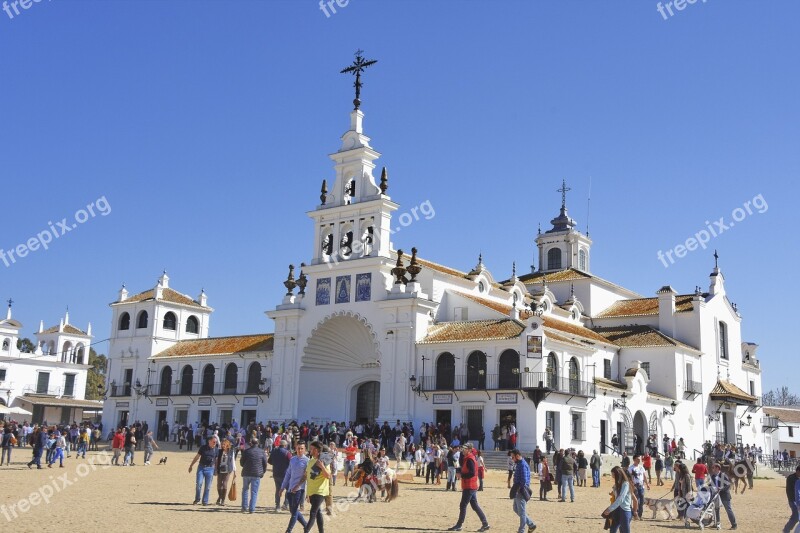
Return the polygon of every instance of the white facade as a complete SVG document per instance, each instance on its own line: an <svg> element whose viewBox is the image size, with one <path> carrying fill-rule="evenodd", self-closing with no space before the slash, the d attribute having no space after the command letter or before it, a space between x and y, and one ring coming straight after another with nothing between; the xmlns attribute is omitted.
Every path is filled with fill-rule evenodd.
<svg viewBox="0 0 800 533"><path fill-rule="evenodd" d="M215 422L226 420L379 420L468 424L474 439L482 427L488 436L497 422L515 420L519 433L519 447L533 449L547 426L553 428L557 445L597 450L617 432L630 447L635 434L683 437L690 448L700 450L706 440L765 445L760 408L761 370L752 348L741 340L741 316L727 298L721 269L714 266L707 289L680 296L668 285L648 299L590 273L591 239L579 232L567 212L565 197L552 228L536 237L540 266L528 274L498 282L481 262L468 273L400 253L390 240L390 220L398 205L390 200L385 169L378 181L373 174L378 155L363 132L363 112L354 109L339 151L332 155L335 172L332 187L323 182L321 201L309 215L313 222L311 253L299 269L290 268L285 299L266 314L274 322L274 334L225 339L208 338L210 310L202 294L198 299L157 296L169 286L165 275L155 289L130 298L124 289L112 307L113 331L110 352L112 385L140 385L108 399L104 411L109 425L128 419ZM217 377L235 363L237 376L245 376L252 361L259 364L261 380L206 392L166 387L153 391L167 365L173 377L189 364L195 377L211 364ZM120 329L123 312L133 321L144 310L154 319L142 329ZM162 328L167 312L177 314L178 329ZM191 315L201 324L197 333L188 333L183 326ZM742 426L749 413L754 422Z"/></svg>
<svg viewBox="0 0 800 533"><path fill-rule="evenodd" d="M13 317L9 304L6 319L0 322L0 336L2 343L0 354L0 403L13 407L22 407L32 415L13 415L16 420L38 422L46 421L50 423L81 421L84 410L100 410L101 403L84 400L88 370L89 347L92 339L90 324L86 333L70 324L68 312L58 325L45 330L41 322L37 336L36 350L32 353L22 352L16 347L23 325Z"/></svg>
<svg viewBox="0 0 800 533"><path fill-rule="evenodd" d="M771 446L768 452L777 451L785 451L789 452L791 458L800 457L800 407L767 407L763 409L767 415L775 419L773 430L770 434L770 440Z"/></svg>

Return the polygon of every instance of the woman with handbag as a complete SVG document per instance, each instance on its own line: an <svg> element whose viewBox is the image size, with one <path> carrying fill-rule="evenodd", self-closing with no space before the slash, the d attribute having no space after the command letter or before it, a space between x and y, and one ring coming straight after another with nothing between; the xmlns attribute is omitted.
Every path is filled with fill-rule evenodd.
<svg viewBox="0 0 800 533"><path fill-rule="evenodd" d="M229 439L226 438L221 441L221 448L217 460L216 470L217 472L217 483L218 497L216 504L222 506L225 504L225 500L228 495L228 485L231 481L235 487L235 451ZM234 497L228 499L235 500L235 488L232 494Z"/></svg>
<svg viewBox="0 0 800 533"><path fill-rule="evenodd" d="M553 478L549 466L548 461L546 456L542 456L542 459L539 465L539 469L540 493L540 501L549 501L546 496L548 491L552 490L552 482Z"/></svg>
<svg viewBox="0 0 800 533"><path fill-rule="evenodd" d="M614 481L614 487L613 491L614 501L602 514L606 518L611 518L611 522L610 529L611 533L630 533L630 524L632 517L632 499L633 491L632 484L626 473L621 467L615 466L611 472L612 477Z"/></svg>

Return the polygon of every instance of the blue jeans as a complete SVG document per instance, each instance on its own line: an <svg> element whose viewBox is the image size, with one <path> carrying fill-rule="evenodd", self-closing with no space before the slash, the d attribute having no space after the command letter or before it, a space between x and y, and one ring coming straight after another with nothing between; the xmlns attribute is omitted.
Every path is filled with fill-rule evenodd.
<svg viewBox="0 0 800 533"><path fill-rule="evenodd" d="M278 508L281 506L280 501L280 493L283 479L283 475L279 477L275 477L273 478L275 485L275 507ZM289 491L285 491L283 500L283 506L288 507L289 503Z"/></svg>
<svg viewBox="0 0 800 533"><path fill-rule="evenodd" d="M0 466L5 462L6 464L10 465L11 461L11 454L13 447L9 445L8 447L4 447L0 453Z"/></svg>
<svg viewBox="0 0 800 533"><path fill-rule="evenodd" d="M617 510L615 510L617 523L610 528L610 533L630 533L630 523L632 519L632 512L623 510L621 508L617 508Z"/></svg>
<svg viewBox="0 0 800 533"><path fill-rule="evenodd" d="M487 520L477 501L477 490L465 489L462 492L462 496L460 504L459 518L456 526L462 526L466 517L466 513L467 505L469 504L478 516L483 526L489 525L488 524Z"/></svg>
<svg viewBox="0 0 800 533"><path fill-rule="evenodd" d="M205 482L202 497L203 506L208 504L209 494L214 474L214 466L209 467L198 467L196 475L196 484L195 501L201 501L201 487L203 487L203 482Z"/></svg>
<svg viewBox="0 0 800 533"><path fill-rule="evenodd" d="M256 476L243 476L241 504L242 510L247 510L252 513L255 510L261 478ZM249 507L248 504L248 495L249 499Z"/></svg>
<svg viewBox="0 0 800 533"><path fill-rule="evenodd" d="M64 459L63 449L57 447L51 457L49 464L51 465L55 463L57 459L59 461L60 466L63 466L63 457Z"/></svg>
<svg viewBox="0 0 800 533"><path fill-rule="evenodd" d="M566 499L566 495L567 487L569 487L571 501L574 501L575 497L574 490L574 476L570 474L571 475L562 474L561 495L561 499L564 500Z"/></svg>
<svg viewBox="0 0 800 533"><path fill-rule="evenodd" d="M306 520L300 512L299 508L305 497L305 489L301 489L294 493L286 491L289 499L290 519L286 532L290 533L291 532L296 522L298 522L305 528L307 524Z"/></svg>
<svg viewBox="0 0 800 533"><path fill-rule="evenodd" d="M793 527L795 527L799 522L798 509L795 502L789 502L790 507L792 512L791 511L791 516L789 520L783 529L783 533L791 533Z"/></svg>
<svg viewBox="0 0 800 533"><path fill-rule="evenodd" d="M600 470L598 469L592 469L592 472L593 486L598 487L600 486Z"/></svg>
<svg viewBox="0 0 800 533"><path fill-rule="evenodd" d="M635 489L637 498L639 503L638 510L631 509L635 512L641 520L642 516L644 507L645 489L643 485L635 485Z"/></svg>
<svg viewBox="0 0 800 533"><path fill-rule="evenodd" d="M527 517L526 507L527 503L525 499L520 495L517 495L514 499L513 505L513 509L516 514L520 517L520 523L518 533L524 533L526 527L532 527L536 524L531 519Z"/></svg>
<svg viewBox="0 0 800 533"><path fill-rule="evenodd" d="M454 467L448 467L447 476L447 482L449 483L453 483L453 485L456 481L456 468Z"/></svg>

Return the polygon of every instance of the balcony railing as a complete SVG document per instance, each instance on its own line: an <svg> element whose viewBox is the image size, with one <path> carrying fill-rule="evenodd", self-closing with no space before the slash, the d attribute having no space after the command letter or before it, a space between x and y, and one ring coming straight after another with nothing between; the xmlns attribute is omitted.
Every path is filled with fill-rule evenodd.
<svg viewBox="0 0 800 533"><path fill-rule="evenodd" d="M685 392L690 393L702 393L701 383L695 381L687 380L685 386Z"/></svg>
<svg viewBox="0 0 800 533"><path fill-rule="evenodd" d="M762 428L764 431L773 430L777 430L779 427L779 420L777 417L769 416L763 416L762 419Z"/></svg>
<svg viewBox="0 0 800 533"><path fill-rule="evenodd" d="M224 382L200 381L202 382L189 383L151 384L148 388L148 396L179 396L202 395L229 395L252 394L259 394L261 386L259 382L254 382L242 381L234 383L230 382Z"/></svg>
<svg viewBox="0 0 800 533"><path fill-rule="evenodd" d="M62 391L61 387L53 388L46 388L33 385L26 385L23 389L23 394L45 395L52 396L61 396Z"/></svg>
<svg viewBox="0 0 800 533"><path fill-rule="evenodd" d="M560 377L544 372L522 372L518 374L481 374L425 376L421 379L422 390L427 392L440 391L500 390L513 390L538 389L584 397L595 397L595 383Z"/></svg>

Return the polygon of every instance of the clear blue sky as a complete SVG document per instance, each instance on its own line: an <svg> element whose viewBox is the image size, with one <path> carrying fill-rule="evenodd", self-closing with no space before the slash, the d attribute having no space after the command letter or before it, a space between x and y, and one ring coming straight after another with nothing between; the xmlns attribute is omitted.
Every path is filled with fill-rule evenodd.
<svg viewBox="0 0 800 533"><path fill-rule="evenodd" d="M789 383L781 368L796 364L794 307L800 296L794 273L798 260L797 178L800 173L799 3L791 1L764 2L709 0L691 5L664 21L653 1L603 2L353 1L327 18L315 1L44 1L11 18L0 11L0 168L3 221L0 248L10 249L103 195L112 209L7 267L0 262L0 297L16 299L15 313L32 337L40 319L55 325L66 307L79 327L92 320L97 341L108 337L111 303L123 280L133 293L152 287L165 267L175 288L195 296L204 286L213 307L212 336L273 330L263 312L281 301L287 265L311 258L313 228L305 213L317 205L320 181L334 176L328 154L337 150L351 110L352 78L338 74L358 47L380 62L368 72L362 97L366 131L390 172L390 195L406 210L429 199L437 216L404 228L395 238L396 247L418 246L421 256L462 269L472 268L480 251L496 277L507 277L516 259L520 273L530 264L536 228L558 214L560 179L568 179L570 212L585 229L590 178L594 273L649 296L666 283L685 293L707 285L717 247L730 296L744 316L744 338L760 343L766 389ZM657 258L657 250L668 250L761 193L769 210L754 214L666 269Z"/></svg>

